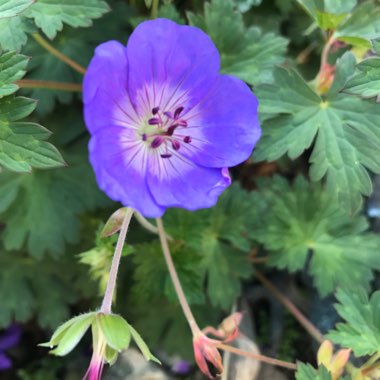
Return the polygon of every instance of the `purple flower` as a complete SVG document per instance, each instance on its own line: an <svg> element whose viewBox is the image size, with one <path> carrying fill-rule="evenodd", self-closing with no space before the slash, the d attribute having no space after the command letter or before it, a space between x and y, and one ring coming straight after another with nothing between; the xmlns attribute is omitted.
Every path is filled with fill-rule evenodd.
<svg viewBox="0 0 380 380"><path fill-rule="evenodd" d="M5 351L15 346L19 343L21 335L21 328L16 325L12 325L7 329L6 329L4 333L0 335L0 371L10 369L12 366L12 362L9 357L5 353Z"/></svg>
<svg viewBox="0 0 380 380"><path fill-rule="evenodd" d="M221 192L231 183L227 168L239 164L248 158L261 133L257 113L258 102L248 86L239 79L219 73L220 61L218 51L209 37L198 28L178 25L164 18L141 23L131 36L126 47L115 41L110 41L98 46L86 74L83 85L85 122L92 136L89 146L90 158L99 185L109 197L135 209L148 217L160 217L168 207L180 207L192 210L214 206Z"/></svg>

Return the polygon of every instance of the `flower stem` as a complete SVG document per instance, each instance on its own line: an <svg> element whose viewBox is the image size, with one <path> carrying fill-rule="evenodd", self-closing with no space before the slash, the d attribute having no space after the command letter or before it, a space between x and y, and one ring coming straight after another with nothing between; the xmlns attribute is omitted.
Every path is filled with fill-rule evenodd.
<svg viewBox="0 0 380 380"><path fill-rule="evenodd" d="M140 224L140 225L148 231L152 233L157 235L158 233L158 228L147 220L143 215L136 211L134 215L136 219ZM168 241L172 241L173 239L170 235L166 234L167 238Z"/></svg>
<svg viewBox="0 0 380 380"><path fill-rule="evenodd" d="M58 50L53 46L39 34L37 33L33 33L32 35L35 40L39 44L49 52L53 55L81 74L85 75L86 71L86 68L82 66L65 55Z"/></svg>
<svg viewBox="0 0 380 380"><path fill-rule="evenodd" d="M298 321L313 338L321 344L325 339L323 335L303 314L295 305L274 286L263 274L256 270L255 272L255 276L265 287L271 291L271 292Z"/></svg>
<svg viewBox="0 0 380 380"><path fill-rule="evenodd" d="M123 248L127 233L128 228L132 217L135 210L128 208L124 219L122 225L116 246L112 262L106 289L102 304L100 311L106 314L111 313L111 309L114 291L115 290L117 275Z"/></svg>
<svg viewBox="0 0 380 380"><path fill-rule="evenodd" d="M250 352L238 349L238 348L222 343L217 343L216 347L222 350L230 352L238 355L243 356L263 362L272 365L290 369L292 370L296 370L297 369L297 365L296 364L287 362L272 358L259 354L257 354Z"/></svg>
<svg viewBox="0 0 380 380"><path fill-rule="evenodd" d="M158 14L159 2L159 0L154 0L152 1L151 12L151 18L153 19L157 18Z"/></svg>
<svg viewBox="0 0 380 380"><path fill-rule="evenodd" d="M24 79L14 82L21 88L33 88L38 89L57 90L73 92L82 92L82 85L75 83L69 83L57 82L53 81L39 80Z"/></svg>
<svg viewBox="0 0 380 380"><path fill-rule="evenodd" d="M157 224L158 232L166 264L168 268L171 278L173 284L179 301L186 319L189 325L193 335L200 333L200 329L196 322L185 295L177 273L173 262L168 244L167 235L164 228L163 223L161 218L156 218Z"/></svg>

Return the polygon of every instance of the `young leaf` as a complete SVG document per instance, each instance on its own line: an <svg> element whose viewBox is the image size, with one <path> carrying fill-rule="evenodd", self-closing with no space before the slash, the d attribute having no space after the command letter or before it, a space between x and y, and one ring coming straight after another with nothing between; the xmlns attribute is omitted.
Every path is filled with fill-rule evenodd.
<svg viewBox="0 0 380 380"><path fill-rule="evenodd" d="M58 31L62 31L64 23L74 27L86 27L92 25L92 20L100 17L110 9L105 2L101 0L67 0L63 2L60 0L38 0L25 14L26 16L34 19L36 25L41 28L44 33L51 39L55 37Z"/></svg>
<svg viewBox="0 0 380 380"><path fill-rule="evenodd" d="M0 18L0 46L2 50L10 50L19 51L26 43L28 39L27 36L27 32L34 30L33 23L32 21L27 19L23 15L6 18Z"/></svg>
<svg viewBox="0 0 380 380"><path fill-rule="evenodd" d="M234 0L213 0L205 5L204 12L204 16L199 16L188 12L188 17L191 24L201 28L210 35L221 54L221 65L223 73L234 75L252 85L256 85L260 83L271 81L274 66L284 61L284 54L286 49L287 43L286 39L272 33L264 34L257 28L246 28L241 14L235 10L234 4ZM223 17L224 23L219 22Z"/></svg>
<svg viewBox="0 0 380 380"><path fill-rule="evenodd" d="M368 195L372 192L372 184L366 169L380 174L380 160L377 151L380 141L380 108L378 104L353 96L342 95L337 91L344 86L348 73L352 74L354 69L352 54L345 54L338 63L337 71L333 85L326 97L322 97L312 90L304 80L293 70L278 69L275 74L275 84L262 85L257 88L257 93L261 106L261 111L273 117L263 124L263 136L254 152L254 157L256 161L266 160L273 161L287 153L291 159L297 158L314 143L311 159L310 175L313 181L318 181L326 177L328 190L331 195L335 194L343 207L347 207L352 212L357 211L361 204L361 194Z"/></svg>
<svg viewBox="0 0 380 380"><path fill-rule="evenodd" d="M11 94L18 90L18 86L12 82L14 82L22 78L25 74L25 69L29 61L28 57L18 54L14 52L9 52L1 55L0 58L0 98Z"/></svg>
<svg viewBox="0 0 380 380"><path fill-rule="evenodd" d="M262 181L259 185L259 192L255 193L255 199L252 203L256 210L256 226L252 230L253 238L260 242L270 253L270 264L280 268L286 268L291 271L302 270L308 262L308 270L313 277L316 286L323 297L334 290L338 286L349 286L354 282L368 287L373 276L372 269L380 269L380 258L378 254L380 246L380 238L375 234L367 232L368 226L364 218L357 216L353 218L331 198L327 192L317 184L311 185L302 177L298 177L291 187L286 180L280 177L275 177L270 181Z"/></svg>
<svg viewBox="0 0 380 380"><path fill-rule="evenodd" d="M35 101L30 99L11 95L0 99L0 165L10 170L20 172L30 172L32 168L51 168L63 166L65 162L56 148L45 140L50 136L50 132L41 126L35 123L18 121L28 115L35 109Z"/></svg>
<svg viewBox="0 0 380 380"><path fill-rule="evenodd" d="M336 305L336 309L345 322L336 324L336 329L328 333L328 338L343 347L351 348L357 357L371 355L380 353L380 291L377 291L368 299L367 292L363 289L355 287L355 291L350 291L351 288L343 289L339 289L336 295L339 304Z"/></svg>

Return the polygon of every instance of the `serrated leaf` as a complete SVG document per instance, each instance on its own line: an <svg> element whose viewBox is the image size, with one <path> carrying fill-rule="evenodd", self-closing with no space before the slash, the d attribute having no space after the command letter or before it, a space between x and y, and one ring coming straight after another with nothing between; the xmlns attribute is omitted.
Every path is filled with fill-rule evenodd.
<svg viewBox="0 0 380 380"><path fill-rule="evenodd" d="M310 364L298 363L297 366L296 380L333 380L330 374L325 367L321 366L318 370L312 367Z"/></svg>
<svg viewBox="0 0 380 380"><path fill-rule="evenodd" d="M380 6L371 0L363 3L358 6L347 20L337 28L332 37L346 43L371 48L371 41L380 37Z"/></svg>
<svg viewBox="0 0 380 380"><path fill-rule="evenodd" d="M335 202L331 198L327 192L318 184L310 184L302 177L298 177L291 187L285 179L276 176L272 181L263 181L259 185L260 192L255 193L256 225L253 229L253 238L261 243L269 253L270 259L269 264L281 268L286 268L292 272L303 269L308 261L308 269L320 294L324 296L331 292L338 286L349 286L353 283L360 284L368 288L370 282L373 277L372 270L380 268L380 258L378 254L380 247L380 238L375 234L368 232L368 225L363 217L357 216L353 218Z"/></svg>
<svg viewBox="0 0 380 380"><path fill-rule="evenodd" d="M1 49L6 50L12 50L19 51L26 44L27 40L27 32L32 29L31 24L30 26L31 21L27 20L24 16L15 16L15 17L0 19L0 45Z"/></svg>
<svg viewBox="0 0 380 380"><path fill-rule="evenodd" d="M93 322L95 315L94 313L90 313L85 317L76 319L67 329L62 332L58 343L56 348L49 352L55 355L60 356L64 356L73 350L82 338Z"/></svg>
<svg viewBox="0 0 380 380"><path fill-rule="evenodd" d="M345 322L337 324L335 329L328 334L329 339L343 347L351 348L357 357L380 353L380 291L375 291L369 299L367 293L364 289L355 287L355 291L350 291L350 286L346 289L339 289L336 295L339 304L336 305L336 309Z"/></svg>
<svg viewBox="0 0 380 380"><path fill-rule="evenodd" d="M354 76L349 79L344 88L344 91L347 93L361 96L365 98L369 98L374 97L380 95L380 57L372 57L360 62L357 66L358 72Z"/></svg>
<svg viewBox="0 0 380 380"><path fill-rule="evenodd" d="M30 253L35 256L40 257L47 251L56 255L62 253L66 242L73 243L78 242L80 225L79 216L83 211L92 209L103 202L104 198L96 186L93 174L87 163L82 161L77 155L68 155L69 168L56 170L42 171L22 175L4 172L0 174L0 189L12 182L13 192L17 192L17 196L13 196L13 203L7 202L8 208L0 217L7 224L1 236L7 250L20 249L25 245ZM0 209L4 209L3 200L0 198Z"/></svg>
<svg viewBox="0 0 380 380"><path fill-rule="evenodd" d="M325 177L328 189L331 195L335 194L339 202L353 212L357 211L361 204L361 194L368 195L372 192L372 185L366 168L376 173L380 172L380 161L376 152L380 142L380 109L378 104L353 96L342 95L338 92L339 88L344 86L344 76L340 72L348 73L352 60L352 54L346 53L338 63L335 81L326 97L322 97L312 90L304 80L293 70L278 69L275 74L275 84L259 86L256 90L261 106L260 111L273 117L263 124L263 135L254 152L253 156L256 161L266 160L273 161L287 153L291 160L299 157L304 151L312 146L310 176L313 181L318 181Z"/></svg>
<svg viewBox="0 0 380 380"><path fill-rule="evenodd" d="M29 172L33 168L51 168L63 166L64 162L62 157L56 148L51 144L45 141L51 133L43 127L34 123L17 121L29 115L35 109L35 101L27 98L10 96L0 98L0 165L10 170L21 172Z"/></svg>
<svg viewBox="0 0 380 380"><path fill-rule="evenodd" d="M105 314L99 313L97 316L97 321L103 334L108 346L119 352L125 349L129 346L131 338L130 325L121 317L117 315L113 314Z"/></svg>
<svg viewBox="0 0 380 380"><path fill-rule="evenodd" d="M261 5L262 1L263 0L234 0L234 2L237 8L240 12L244 13L250 10L253 6L257 6Z"/></svg>
<svg viewBox="0 0 380 380"><path fill-rule="evenodd" d="M63 2L60 0L40 0L31 7L25 13L26 16L34 19L36 25L41 28L44 33L51 39L55 38L57 32L62 30L64 23L73 27L87 27L92 25L92 20L100 17L109 10L107 4L101 0L67 0Z"/></svg>
<svg viewBox="0 0 380 380"><path fill-rule="evenodd" d="M150 243L140 244L135 246L136 254L133 258L136 268L134 274L135 286L134 284L133 291L136 296L149 302L154 297L166 296L170 302L177 303L177 296L175 292L166 266L161 247L158 241ZM180 279L189 303L194 304L199 304L204 302L204 297L202 285L202 277L198 270L200 263L200 256L195 252L186 248L183 244L174 242L170 244L171 253Z"/></svg>
<svg viewBox="0 0 380 380"><path fill-rule="evenodd" d="M14 52L9 52L1 55L0 58L0 98L11 94L18 90L18 86L12 82L14 82L22 78L25 74L25 69L28 63L28 57L18 54Z"/></svg>
<svg viewBox="0 0 380 380"><path fill-rule="evenodd" d="M274 66L284 61L284 55L288 41L282 37L272 33L264 34L257 28L251 28L247 29L244 24L242 16L235 8L233 0L213 0L205 5L204 12L204 16L195 15L189 12L188 17L191 24L203 29L212 39L216 45L221 55L221 64L222 72L237 76L251 85L255 85L272 80L272 73ZM223 19L223 24L219 21Z"/></svg>
<svg viewBox="0 0 380 380"><path fill-rule="evenodd" d="M151 360L159 364L161 364L161 362L156 358L153 355L150 351L149 348L137 331L130 325L129 324L130 331L134 341L146 359L147 360Z"/></svg>
<svg viewBox="0 0 380 380"><path fill-rule="evenodd" d="M0 19L5 18L13 17L17 15L22 12L30 6L36 1L34 0L0 0Z"/></svg>

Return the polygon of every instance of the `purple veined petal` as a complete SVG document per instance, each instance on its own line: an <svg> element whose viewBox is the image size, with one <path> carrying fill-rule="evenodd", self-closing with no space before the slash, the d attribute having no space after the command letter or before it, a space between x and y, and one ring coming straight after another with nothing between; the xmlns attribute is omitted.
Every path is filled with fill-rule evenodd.
<svg viewBox="0 0 380 380"><path fill-rule="evenodd" d="M4 353L0 352L0 371L3 371L12 368L12 362Z"/></svg>
<svg viewBox="0 0 380 380"><path fill-rule="evenodd" d="M114 41L109 41L98 46L87 70L83 83L83 100L85 104L84 113L87 128L92 134L100 128L106 127L110 125L117 125L135 127L140 123L140 117L133 108L127 92L127 69L128 65L126 55L126 48L118 42Z"/></svg>
<svg viewBox="0 0 380 380"><path fill-rule="evenodd" d="M261 131L258 116L258 101L250 89L242 80L226 75L221 75L213 89L198 106L182 116L189 123L186 129L176 131L176 136L190 136L191 143L181 145L181 153L191 160L201 165L212 167L232 167L248 159L252 152L253 148L260 137Z"/></svg>
<svg viewBox="0 0 380 380"><path fill-rule="evenodd" d="M22 332L21 327L15 324L7 328L0 336L0 351L2 351L6 350L15 346L19 343L21 336Z"/></svg>
<svg viewBox="0 0 380 380"><path fill-rule="evenodd" d="M190 210L195 210L203 208L212 207L217 202L218 196L230 185L231 180L226 169L208 168L199 166L183 157L177 152L170 150L171 157L162 159L159 155L154 155L149 157L148 181L148 185L153 196L157 203L163 207L181 207Z"/></svg>
<svg viewBox="0 0 380 380"><path fill-rule="evenodd" d="M136 139L134 130L112 126L105 129L98 130L96 134L92 136L89 146L90 156L90 160L95 172L97 181L100 188L107 193L110 198L116 201L120 201L124 206L129 206L137 210L147 217L159 217L164 213L165 208L158 205L153 198L146 183L147 169L147 152L143 145L145 143Z"/></svg>
<svg viewBox="0 0 380 380"><path fill-rule="evenodd" d="M174 111L186 103L188 108L193 103L197 103L207 92L217 77L220 66L220 60L218 51L208 35L196 27L179 25L169 20L163 19L156 20L143 22L137 27L130 37L127 46L129 77L128 88L133 102L136 108L141 109L141 104L145 102L150 109L159 106L162 111Z"/></svg>

